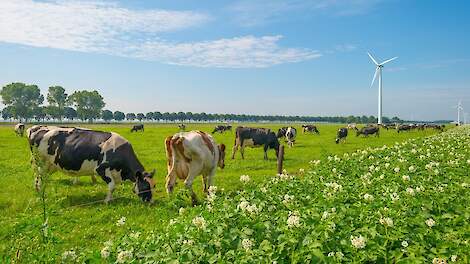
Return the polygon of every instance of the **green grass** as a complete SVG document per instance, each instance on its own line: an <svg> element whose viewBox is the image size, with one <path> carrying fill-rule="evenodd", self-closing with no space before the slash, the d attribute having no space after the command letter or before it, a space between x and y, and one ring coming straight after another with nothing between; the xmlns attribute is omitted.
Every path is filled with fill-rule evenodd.
<svg viewBox="0 0 470 264"><path fill-rule="evenodd" d="M80 125L95 129L117 132L131 142L140 160L147 170L156 169L156 188L154 197L155 203L151 205L145 205L132 193L131 182L126 182L116 188L114 194L115 200L108 205L103 204L100 200L104 199L107 189L103 181L98 178L98 184L92 185L90 177L81 177L79 184L73 186L71 177L58 173L53 175L47 188L50 238L46 250L42 247L40 228L42 224L41 203L34 189L29 148L26 138L21 138L14 135L12 126L5 125L0 127L0 184L2 188L0 195L1 222L0 231L0 260L9 260L19 253L21 260L49 260L59 258L64 251L75 248L83 252L95 252L102 247L103 241L113 240L123 236L128 230L124 228L116 228L116 221L123 216L127 217L126 226L144 233L149 230L159 230L163 224L178 213L178 208L182 205L189 207L189 200L182 202L174 197L168 198L164 189L164 181L166 174L166 160L164 146L164 138L177 132L176 124L148 124L144 133L130 133L130 125ZM394 130L387 131L382 130L380 137L356 137L354 133L350 134L345 144L334 144L335 133L341 125L319 125L320 135L306 134L299 134L294 148L286 148L284 168L290 172L295 172L302 168L307 168L310 160L320 159L332 154L339 154L369 147L377 147L408 139L433 134L433 131L414 131L397 134ZM248 174L256 184L276 173L276 163L274 151L268 151L269 161L263 160L263 152L261 148L245 150L245 160L241 160L239 152L234 160L230 159L235 132L215 135L216 142L227 144L226 168L217 172L214 182L218 187L227 191L241 189L240 175ZM204 131L211 131L214 125L210 124L188 124L187 130L197 129ZM249 126L268 127L276 130L283 124L253 124ZM200 181L198 178L194 187L199 197L203 198ZM178 182L177 189L181 189L182 183Z"/></svg>

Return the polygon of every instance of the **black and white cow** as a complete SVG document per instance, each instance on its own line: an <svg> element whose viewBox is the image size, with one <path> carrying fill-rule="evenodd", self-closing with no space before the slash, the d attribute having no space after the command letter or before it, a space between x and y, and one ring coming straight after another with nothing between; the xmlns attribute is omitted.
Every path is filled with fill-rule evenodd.
<svg viewBox="0 0 470 264"><path fill-rule="evenodd" d="M282 128L278 130L277 137L280 138L285 137L287 141L289 147L293 147L297 133L296 129L293 127L282 127Z"/></svg>
<svg viewBox="0 0 470 264"><path fill-rule="evenodd" d="M337 133L336 141L335 139L336 144L340 143L342 141L344 142L345 141L348 134L348 128L340 128Z"/></svg>
<svg viewBox="0 0 470 264"><path fill-rule="evenodd" d="M181 131L185 131L186 129L186 125L182 123L178 125L179 130Z"/></svg>
<svg viewBox="0 0 470 264"><path fill-rule="evenodd" d="M379 127L375 126L367 126L369 127L364 127L359 130L357 130L356 135L356 136L363 135L366 137L368 137L370 135L375 134L376 137L379 137L379 131L380 131Z"/></svg>
<svg viewBox="0 0 470 264"><path fill-rule="evenodd" d="M23 123L19 123L15 125L14 130L16 134L17 135L23 137L24 132L25 128L25 125Z"/></svg>
<svg viewBox="0 0 470 264"><path fill-rule="evenodd" d="M303 134L304 133L309 132L319 134L319 131L315 125L302 125Z"/></svg>
<svg viewBox="0 0 470 264"><path fill-rule="evenodd" d="M240 152L243 160L244 158L244 148L248 146L251 147L257 147L264 146L264 159L266 160L268 159L267 152L268 149L274 149L276 154L276 158L278 157L279 149L280 145L275 133L269 129L262 128L258 128L242 127L240 126L236 128L235 135L235 141L232 153L232 159L234 159L236 151L240 148Z"/></svg>
<svg viewBox="0 0 470 264"><path fill-rule="evenodd" d="M134 182L134 192L144 201L151 201L154 184L152 178L155 172L146 172L143 166L137 158L131 145L128 141L116 133L110 132L95 131L86 129L78 128L35 126L27 130L31 150L37 149L37 154L33 160L37 164L44 164L44 169L49 172L62 171L74 176L92 175L97 174L107 183L109 190L105 200L106 203L112 199L112 194L116 185L122 181L127 180ZM43 161L38 163L36 159L40 159Z"/></svg>
<svg viewBox="0 0 470 264"><path fill-rule="evenodd" d="M131 133L134 132L140 131L144 132L144 125L142 124L136 124L138 125L133 125L132 130L131 128Z"/></svg>
<svg viewBox="0 0 470 264"><path fill-rule="evenodd" d="M230 131L232 130L232 126L230 125L217 125L212 132L212 134L217 133L215 132L224 133L226 131Z"/></svg>

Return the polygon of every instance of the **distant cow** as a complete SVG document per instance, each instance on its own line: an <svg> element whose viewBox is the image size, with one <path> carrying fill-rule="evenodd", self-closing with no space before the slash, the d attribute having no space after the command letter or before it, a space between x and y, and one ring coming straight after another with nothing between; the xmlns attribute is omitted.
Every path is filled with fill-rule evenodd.
<svg viewBox="0 0 470 264"><path fill-rule="evenodd" d="M309 132L319 134L319 131L315 125L302 125L303 134L304 133Z"/></svg>
<svg viewBox="0 0 470 264"><path fill-rule="evenodd" d="M345 141L348 134L348 128L340 128L337 133L336 141L335 139L336 144L340 143L342 141L344 142Z"/></svg>
<svg viewBox="0 0 470 264"><path fill-rule="evenodd" d="M357 129L357 125L354 123L349 124L347 125L347 129Z"/></svg>
<svg viewBox="0 0 470 264"><path fill-rule="evenodd" d="M429 124L428 124L423 127L433 129L440 131L441 132L444 130L445 126L445 125Z"/></svg>
<svg viewBox="0 0 470 264"><path fill-rule="evenodd" d="M280 129L279 128L277 135L278 138L285 137L287 141L289 147L293 147L297 133L296 129L293 127L284 127Z"/></svg>
<svg viewBox="0 0 470 264"><path fill-rule="evenodd" d="M24 132L25 128L25 125L23 123L19 123L15 125L14 130L16 134L17 135L23 137Z"/></svg>
<svg viewBox="0 0 470 264"><path fill-rule="evenodd" d="M209 187L213 185L215 175L217 167L224 168L225 152L225 144L217 145L213 137L201 131L192 131L190 132L181 132L166 138L165 142L166 154L168 163L167 164L168 174L166 178L166 188L169 195L172 192L176 183L176 178L184 180L186 188L190 189L192 198L193 204L197 204L197 198L192 188L192 184L196 176L202 175L204 193L207 192Z"/></svg>
<svg viewBox="0 0 470 264"><path fill-rule="evenodd" d="M178 127L180 131L185 131L186 129L186 125L184 124L179 124Z"/></svg>
<svg viewBox="0 0 470 264"><path fill-rule="evenodd" d="M131 128L131 133L134 132L140 131L144 132L144 125L142 124L136 124L138 125L133 125L132 130Z"/></svg>
<svg viewBox="0 0 470 264"><path fill-rule="evenodd" d="M235 141L232 153L232 159L234 159L236 151L240 148L240 152L243 160L244 158L244 148L248 146L251 147L257 147L264 146L264 159L266 160L268 159L267 152L268 149L274 149L276 154L276 158L278 157L279 149L280 145L275 133L269 129L262 128L258 128L242 127L240 126L236 128L235 135Z"/></svg>
<svg viewBox="0 0 470 264"><path fill-rule="evenodd" d="M215 132L224 133L226 131L230 131L232 130L232 126L230 125L217 125L212 132L212 134L217 133Z"/></svg>
<svg viewBox="0 0 470 264"><path fill-rule="evenodd" d="M400 133L400 131L410 131L412 128L412 126L408 125L400 125L396 127L397 133Z"/></svg>
<svg viewBox="0 0 470 264"><path fill-rule="evenodd" d="M373 134L378 137L379 135L379 127L374 126L370 126L368 127L364 127L359 130L357 130L356 135L356 136L363 135L366 137Z"/></svg>
<svg viewBox="0 0 470 264"><path fill-rule="evenodd" d="M49 172L62 171L74 176L92 175L97 174L107 183L109 189L105 201L107 204L112 198L112 194L116 185L122 181L127 180L134 182L134 192L144 201L151 201L152 197L152 189L154 185L152 178L155 172L146 172L144 168L136 156L130 143L118 134L111 132L106 132L77 128L34 126L27 131L30 146L31 150L37 149L37 153L32 161L38 165L43 164L43 168ZM43 162L38 162L38 158Z"/></svg>

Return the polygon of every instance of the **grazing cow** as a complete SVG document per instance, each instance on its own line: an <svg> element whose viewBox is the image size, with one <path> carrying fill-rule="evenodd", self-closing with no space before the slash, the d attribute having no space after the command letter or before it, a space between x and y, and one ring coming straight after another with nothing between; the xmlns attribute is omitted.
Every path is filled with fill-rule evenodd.
<svg viewBox="0 0 470 264"><path fill-rule="evenodd" d="M15 125L14 130L16 134L17 135L23 137L24 132L25 128L25 125L23 123L19 123Z"/></svg>
<svg viewBox="0 0 470 264"><path fill-rule="evenodd" d="M349 124L347 125L347 129L355 129L356 130L357 129L357 125L354 123Z"/></svg>
<svg viewBox="0 0 470 264"><path fill-rule="evenodd" d="M217 132L224 133L226 131L230 131L232 130L232 126L230 125L217 125L212 132L212 134L216 133Z"/></svg>
<svg viewBox="0 0 470 264"><path fill-rule="evenodd" d="M408 125L400 125L396 127L397 133L400 133L400 131L410 131L412 128L412 126Z"/></svg>
<svg viewBox="0 0 470 264"><path fill-rule="evenodd" d="M112 194L116 185L122 181L127 180L134 182L134 192L144 201L151 201L152 197L152 189L154 185L152 178L155 172L146 172L144 168L136 156L130 143L118 134L111 132L106 132L77 128L34 126L27 131L30 146L31 150L37 149L37 155L34 155L33 161L37 164L44 164L44 169L49 172L62 171L74 176L92 175L97 174L107 183L109 189L105 201L107 204L112 198ZM41 163L36 158L42 159Z"/></svg>
<svg viewBox="0 0 470 264"><path fill-rule="evenodd" d="M336 141L335 139L336 144L340 143L342 141L344 142L345 141L348 134L348 128L340 128L337 133Z"/></svg>
<svg viewBox="0 0 470 264"><path fill-rule="evenodd" d="M289 147L293 147L297 133L295 128L293 127L282 127L282 128L278 130L277 137L280 138L285 137L287 141Z"/></svg>
<svg viewBox="0 0 470 264"><path fill-rule="evenodd" d="M425 125L424 124L424 128L428 128L437 130L441 132L444 130L445 126L445 125L429 124Z"/></svg>
<svg viewBox="0 0 470 264"><path fill-rule="evenodd" d="M144 125L142 124L136 124L138 125L133 125L132 129L131 130L131 134L132 132L136 132L140 131L144 132Z"/></svg>
<svg viewBox="0 0 470 264"><path fill-rule="evenodd" d="M370 126L368 127L364 127L359 130L357 130L356 135L356 136L363 135L366 137L368 137L370 135L375 134L376 137L379 137L379 127L374 126Z"/></svg>
<svg viewBox="0 0 470 264"><path fill-rule="evenodd" d="M184 180L185 185L191 192L193 205L197 204L197 198L192 188L192 184L196 176L202 175L204 193L207 192L209 187L213 185L215 175L217 167L224 168L225 152L225 144L217 145L213 137L201 131L192 131L190 132L181 132L166 138L165 142L166 154L168 163L167 164L168 174L166 178L166 188L169 195L172 192L176 183L176 177Z"/></svg>
<svg viewBox="0 0 470 264"><path fill-rule="evenodd" d="M243 160L244 158L244 148L248 146L251 147L257 147L264 146L264 160L268 160L267 151L269 148L274 149L276 154L276 158L278 157L279 149L280 145L275 133L268 129L262 128L258 128L242 127L240 126L236 128L235 135L235 141L232 153L232 159L234 159L236 151L240 148L240 152Z"/></svg>
<svg viewBox="0 0 470 264"><path fill-rule="evenodd" d="M179 124L178 127L180 131L185 131L186 129L186 125L184 124Z"/></svg>
<svg viewBox="0 0 470 264"><path fill-rule="evenodd" d="M303 133L309 132L319 134L319 131L315 125L302 125Z"/></svg>

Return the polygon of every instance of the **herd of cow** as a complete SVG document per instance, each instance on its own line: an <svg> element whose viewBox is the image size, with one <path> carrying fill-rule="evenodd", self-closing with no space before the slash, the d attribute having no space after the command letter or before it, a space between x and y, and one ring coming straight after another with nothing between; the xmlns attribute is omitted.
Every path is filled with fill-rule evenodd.
<svg viewBox="0 0 470 264"><path fill-rule="evenodd" d="M152 191L155 185L153 178L155 171L146 171L138 159L130 143L117 133L98 131L76 127L66 127L35 125L26 131L31 151L35 153L32 160L36 165L49 172L62 171L74 177L89 175L96 182L95 175L99 175L108 186L108 191L105 202L112 200L112 194L116 185L123 181L128 180L134 182L134 192L144 201L148 202L152 200ZM186 187L190 190L193 204L197 203L197 198L192 188L192 184L197 175L202 175L204 192L208 191L209 187L213 185L214 177L217 167L224 168L226 145L217 143L212 136L202 131L196 131L184 132L185 124L181 124L177 127L182 131L166 138L165 144L167 163L166 189L168 194L172 193L177 178L183 180ZM276 133L270 129L238 126L235 131L235 139L231 158L235 159L235 154L239 150L243 160L245 147L264 147L264 159L268 159L267 153L268 149L274 149L277 159L280 145L279 139L285 138L289 147L293 147L298 131L292 126L280 128ZM380 127L387 129L391 128L384 125L369 125L359 129L354 123L337 130L336 143L344 142L348 134L348 130L356 130L356 136L362 135L366 137L370 135L379 136ZM398 125L394 127L397 132L429 128L443 131L444 126L437 125ZM233 130L231 125L217 125L211 133L222 133ZM317 127L313 125L302 125L302 133L320 133ZM25 125L20 123L15 126L15 133L23 137ZM144 124L132 126L131 132L144 131Z"/></svg>

